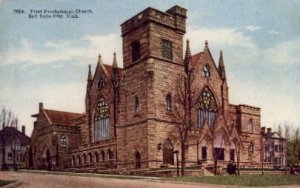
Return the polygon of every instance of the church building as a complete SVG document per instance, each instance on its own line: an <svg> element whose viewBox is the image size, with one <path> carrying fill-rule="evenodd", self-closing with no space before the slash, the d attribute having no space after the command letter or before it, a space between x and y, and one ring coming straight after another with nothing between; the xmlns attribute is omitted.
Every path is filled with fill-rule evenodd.
<svg viewBox="0 0 300 188"><path fill-rule="evenodd" d="M189 41L183 50L183 39L186 29L187 10L177 5L164 12L149 7L121 24L123 44L123 66L119 65L115 53L112 58L112 62L103 62L100 54L94 70L89 65L85 101L85 113L81 114L49 110L40 105L39 113L34 115L36 120L30 147L31 157L30 168L45 168L72 169L85 172L113 169L150 169L176 166L176 160L181 161L181 150L180 143L173 135L181 121L177 121L175 117L178 110L178 97L180 90L177 83L180 77L185 75L185 68L188 63L193 69L194 73L193 77L195 85L192 89L195 99L192 109L190 107L193 137L188 139L185 153L187 166L199 165L206 166L212 165L215 159L221 164L226 164L230 161L239 161L241 167L258 167L265 158L263 138L261 130L260 108L243 104L235 105L230 103L228 85L222 51L216 63L213 58L206 40L202 52L191 55ZM285 156L281 155L283 159L276 159L276 165L285 166ZM282 142L280 147L284 147L285 142Z"/></svg>

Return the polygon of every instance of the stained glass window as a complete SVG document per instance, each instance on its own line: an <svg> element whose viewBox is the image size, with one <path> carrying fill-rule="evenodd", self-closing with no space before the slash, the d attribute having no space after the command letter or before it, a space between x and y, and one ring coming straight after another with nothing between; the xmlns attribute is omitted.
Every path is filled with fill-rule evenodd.
<svg viewBox="0 0 300 188"><path fill-rule="evenodd" d="M171 42L167 40L162 40L162 57L166 58L167 59L172 60L172 42Z"/></svg>
<svg viewBox="0 0 300 188"><path fill-rule="evenodd" d="M206 77L210 77L210 70L208 66L209 65L205 65L203 68L203 75Z"/></svg>
<svg viewBox="0 0 300 188"><path fill-rule="evenodd" d="M212 93L208 88L209 87L205 87L202 91L199 97L199 101L198 116L198 123L199 127L203 127L206 120L209 126L213 126L215 122L217 110L217 106L216 101Z"/></svg>
<svg viewBox="0 0 300 188"><path fill-rule="evenodd" d="M95 141L104 140L109 138L109 108L108 104L104 98L102 97L99 101L96 106L94 120L94 125L95 123L94 130L94 135Z"/></svg>

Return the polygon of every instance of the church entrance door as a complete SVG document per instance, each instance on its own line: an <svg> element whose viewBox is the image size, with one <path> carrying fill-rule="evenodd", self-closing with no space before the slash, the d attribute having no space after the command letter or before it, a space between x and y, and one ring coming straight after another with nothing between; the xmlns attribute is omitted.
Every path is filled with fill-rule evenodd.
<svg viewBox="0 0 300 188"><path fill-rule="evenodd" d="M163 164L169 164L174 165L174 157L173 146L170 140L171 139L168 139L164 142L163 147Z"/></svg>

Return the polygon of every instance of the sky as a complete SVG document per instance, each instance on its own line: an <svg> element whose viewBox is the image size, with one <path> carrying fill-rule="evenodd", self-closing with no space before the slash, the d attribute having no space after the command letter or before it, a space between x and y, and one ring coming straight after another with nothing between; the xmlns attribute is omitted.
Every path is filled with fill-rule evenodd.
<svg viewBox="0 0 300 188"><path fill-rule="evenodd" d="M26 125L26 135L31 135L34 119L30 116L38 112L38 102L44 102L44 108L83 113L88 68L88 64L92 65L93 71L96 65L98 54L101 53L104 63L111 65L114 51L117 53L118 63L122 67L122 45L120 24L134 15L148 7L152 7L164 11L175 5L188 9L187 30L184 39L189 39L192 53L197 53L203 50L206 39L216 63L221 49L223 54L229 88L229 101L233 104L246 104L261 108L261 126L275 127L279 124L288 124L294 127L300 127L300 104L297 99L300 95L300 0L254 0L250 1L242 0L188 0L80 0L75 1L67 0L46 0L42 1L30 0L0 0L0 106L11 110L18 117L20 125ZM75 18L67 18L65 13L63 18L54 17L48 18L40 18L38 11L42 11L44 16L44 10L80 11ZM30 14L34 17L37 12L37 18L29 18Z"/></svg>

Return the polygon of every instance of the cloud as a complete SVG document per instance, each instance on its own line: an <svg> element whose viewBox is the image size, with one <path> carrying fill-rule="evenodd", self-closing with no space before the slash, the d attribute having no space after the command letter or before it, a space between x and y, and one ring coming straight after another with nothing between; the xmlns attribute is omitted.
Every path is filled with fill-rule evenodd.
<svg viewBox="0 0 300 188"><path fill-rule="evenodd" d="M247 36L246 36L235 28L195 28L191 27L193 28L188 28L187 35L186 37L191 39L194 43L199 44L204 44L204 41L207 40L212 44L229 47L248 47L252 48L255 46L252 41L251 37Z"/></svg>
<svg viewBox="0 0 300 188"><path fill-rule="evenodd" d="M266 60L279 65L288 65L299 64L300 62L300 39L294 39L296 40L286 41L278 44L272 48L267 49L262 52L265 59Z"/></svg>
<svg viewBox="0 0 300 188"><path fill-rule="evenodd" d="M234 64L237 64L241 62L241 60L245 61L246 59L250 59L254 56L257 51L257 48L253 41L251 37L246 35L242 32L235 28L207 28L189 27L187 29L187 33L185 37L186 39L190 39L190 43L192 52L196 53L203 50L205 40L207 40L209 44L209 47L214 57L218 57L220 50L224 50L224 58L230 57L230 61Z"/></svg>
<svg viewBox="0 0 300 188"><path fill-rule="evenodd" d="M244 28L250 31L256 31L261 29L262 27L257 26L253 25L249 25Z"/></svg>
<svg viewBox="0 0 300 188"><path fill-rule="evenodd" d="M272 34L277 35L282 33L276 30L270 30L269 33Z"/></svg>
<svg viewBox="0 0 300 188"><path fill-rule="evenodd" d="M78 40L46 41L48 42L40 45L36 45L31 41L25 38L22 39L20 43L20 47L10 49L9 51L5 51L0 54L3 60L0 65L13 64L23 64L29 65L50 63L64 61L70 61L76 64L84 64L96 62L97 57L100 52L105 63L111 64L113 56L113 52L117 53L120 63L121 61L121 45L121 38L116 34L108 34L100 36L96 35L88 35L83 37Z"/></svg>

